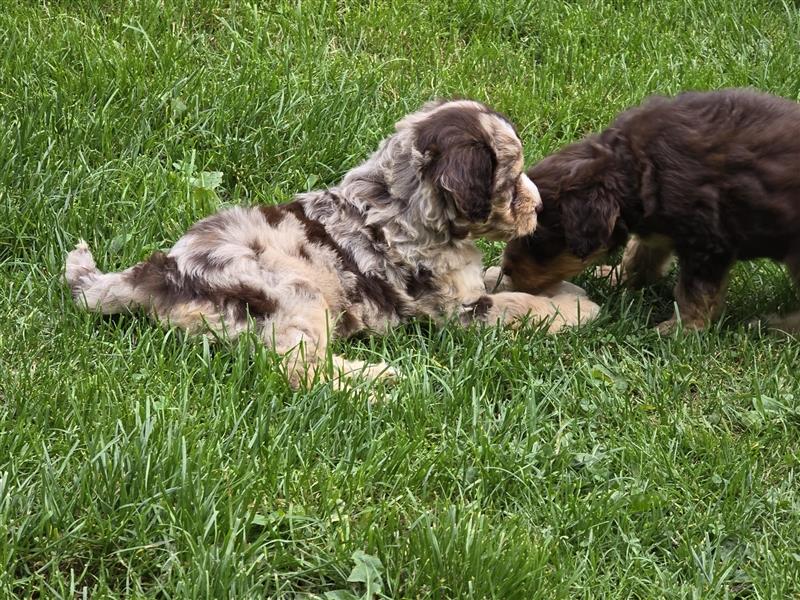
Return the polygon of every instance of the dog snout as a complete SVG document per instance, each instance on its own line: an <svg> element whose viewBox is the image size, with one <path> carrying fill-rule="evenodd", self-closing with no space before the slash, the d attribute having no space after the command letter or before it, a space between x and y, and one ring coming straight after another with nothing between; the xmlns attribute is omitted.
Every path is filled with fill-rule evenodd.
<svg viewBox="0 0 800 600"><path fill-rule="evenodd" d="M525 189L530 196L536 213L540 213L543 207L543 203L537 186L524 172L520 177L521 186Z"/></svg>

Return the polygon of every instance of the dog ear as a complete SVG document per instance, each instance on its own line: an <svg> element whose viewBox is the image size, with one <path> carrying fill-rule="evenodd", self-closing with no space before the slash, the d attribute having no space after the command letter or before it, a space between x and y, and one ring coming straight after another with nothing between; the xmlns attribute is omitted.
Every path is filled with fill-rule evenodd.
<svg viewBox="0 0 800 600"><path fill-rule="evenodd" d="M482 141L448 147L435 161L433 169L433 180L442 193L450 197L458 209L470 222L485 222L491 213L491 202L495 165L494 152Z"/></svg>
<svg viewBox="0 0 800 600"><path fill-rule="evenodd" d="M610 247L611 238L620 215L620 207L613 194L600 185L596 185L577 193L569 193L561 196L561 219L567 246L572 253L583 260L600 249Z"/></svg>
<svg viewBox="0 0 800 600"><path fill-rule="evenodd" d="M549 198L557 198L560 205L560 218L566 244L572 254L583 259L609 244L620 213L619 205L613 192L616 184L611 173L614 159L612 149L600 142L598 136L592 136L569 146L559 152L544 159L529 171L531 178L536 181L546 206ZM545 219L541 218L539 223L544 223Z"/></svg>
<svg viewBox="0 0 800 600"><path fill-rule="evenodd" d="M421 175L430 182L445 199L451 200L460 213L472 222L486 222L491 212L491 202L496 156L487 138L487 134L474 114L461 109L446 108L437 110L418 124L416 129L417 137L414 148L421 158Z"/></svg>

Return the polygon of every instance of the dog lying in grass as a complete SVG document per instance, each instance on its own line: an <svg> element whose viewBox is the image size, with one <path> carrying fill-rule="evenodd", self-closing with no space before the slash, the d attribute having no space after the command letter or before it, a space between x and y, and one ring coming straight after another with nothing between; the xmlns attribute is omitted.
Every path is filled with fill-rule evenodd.
<svg viewBox="0 0 800 600"><path fill-rule="evenodd" d="M609 128L550 155L527 171L539 188L544 203L535 233L508 243L501 268L512 282L504 287L535 294L579 272L627 242L618 277L632 288L651 283L665 274L674 254L680 267L675 293L678 314L658 326L663 332L673 329L678 318L686 328L701 329L720 313L729 270L736 261L765 257L784 262L795 280L800 280L800 104L753 90L731 89L721 91L684 93L672 99L656 97L619 115ZM800 331L800 311L771 321L777 328Z"/></svg>
<svg viewBox="0 0 800 600"><path fill-rule="evenodd" d="M330 334L341 339L365 330L380 332L418 315L441 322L458 315L465 321L511 323L527 315L540 319L552 319L550 330L576 323L579 302L586 321L597 312L597 306L572 294L549 299L516 292L487 295L482 279L481 254L473 241L477 236L501 241L532 233L536 225L536 213L541 201L536 187L523 171L522 145L512 125L503 116L474 101L432 102L397 123L396 130L366 162L347 173L341 183L331 188L298 195L292 203L274 206L236 207L205 218L193 226L166 254L159 252L135 266L116 273L100 273L86 244L81 242L66 258L65 277L77 302L89 310L107 314L142 308L163 323L233 339L252 324L263 342L286 357L287 374L293 387L307 381L324 364ZM334 366L340 375L358 372L369 379L393 374L385 364L370 365L333 356Z"/></svg>

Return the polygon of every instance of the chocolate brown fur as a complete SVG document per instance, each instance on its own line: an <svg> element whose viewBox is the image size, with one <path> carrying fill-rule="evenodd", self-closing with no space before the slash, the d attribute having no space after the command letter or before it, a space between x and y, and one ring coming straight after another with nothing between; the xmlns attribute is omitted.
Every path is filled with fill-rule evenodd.
<svg viewBox="0 0 800 600"><path fill-rule="evenodd" d="M540 190L544 205L535 234L509 243L502 268L517 289L534 293L579 272L606 253L624 245L631 234L635 235L623 259L621 276L634 286L649 283L663 273L672 253L677 256L680 272L675 295L683 325L700 329L720 311L728 272L734 261L764 257L797 265L800 258L800 106L795 102L743 88L710 92L687 92L672 99L656 97L619 115L609 128L543 159L527 172Z"/></svg>

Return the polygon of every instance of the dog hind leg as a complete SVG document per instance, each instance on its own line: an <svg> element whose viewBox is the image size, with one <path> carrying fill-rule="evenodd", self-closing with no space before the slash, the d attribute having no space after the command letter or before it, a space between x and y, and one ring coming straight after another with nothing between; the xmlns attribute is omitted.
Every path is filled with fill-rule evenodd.
<svg viewBox="0 0 800 600"><path fill-rule="evenodd" d="M287 378L294 389L307 388L316 379L321 381L330 380L335 389L342 389L349 378L362 378L368 381L379 379L393 379L396 375L395 371L383 363L370 363L346 359L337 355L331 357L333 372L326 370L326 355L329 342L329 327L330 323L328 307L321 295L312 301L305 297L305 302L290 302L271 319L262 326L261 335L262 341L282 357Z"/></svg>
<svg viewBox="0 0 800 600"><path fill-rule="evenodd" d="M82 241L67 255L64 277L77 304L88 310L104 314L113 314L141 308L150 309L165 324L177 325L187 330L196 332L207 328L219 334L233 338L246 328L247 324L234 320L228 322L213 303L202 297L176 303L170 302L166 275L160 261L147 260L121 272L104 273L99 270L86 243ZM263 343L283 356L287 377L294 388L311 383L317 374L324 379L329 376L324 367L328 341L328 307L322 296L311 298L306 296L284 303L287 307L262 324L260 335ZM384 363L371 364L347 359L334 355L332 359L334 372L331 378L335 386L341 387L347 378L362 377L368 380L393 378L397 374Z"/></svg>
<svg viewBox="0 0 800 600"><path fill-rule="evenodd" d="M129 271L110 273L104 273L97 269L95 262L87 244L81 240L66 258L64 278L70 287L73 297L78 305L88 310L104 314L114 314L133 309L140 305L136 300L134 290L128 281L126 275Z"/></svg>

